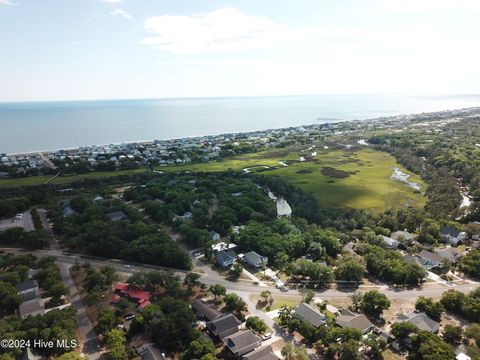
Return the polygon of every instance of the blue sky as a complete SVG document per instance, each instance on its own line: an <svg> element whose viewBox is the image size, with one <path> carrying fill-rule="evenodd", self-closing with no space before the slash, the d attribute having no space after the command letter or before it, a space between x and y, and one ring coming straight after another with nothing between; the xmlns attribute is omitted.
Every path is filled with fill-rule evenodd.
<svg viewBox="0 0 480 360"><path fill-rule="evenodd" d="M221 96L381 93L437 94L467 94L480 93L480 0L241 0L167 0L0 0L0 101Z"/></svg>

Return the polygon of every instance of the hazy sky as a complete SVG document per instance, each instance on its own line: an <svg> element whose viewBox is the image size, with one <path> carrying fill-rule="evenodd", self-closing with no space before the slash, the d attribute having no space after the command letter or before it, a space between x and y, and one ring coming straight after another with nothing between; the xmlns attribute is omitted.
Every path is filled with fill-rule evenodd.
<svg viewBox="0 0 480 360"><path fill-rule="evenodd" d="M0 0L0 101L211 96L382 93L464 94L480 93L480 0L180 0Z"/></svg>

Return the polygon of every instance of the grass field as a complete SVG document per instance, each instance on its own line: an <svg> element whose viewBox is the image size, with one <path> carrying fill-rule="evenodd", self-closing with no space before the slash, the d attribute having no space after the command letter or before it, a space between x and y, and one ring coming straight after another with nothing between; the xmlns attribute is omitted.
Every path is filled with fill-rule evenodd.
<svg viewBox="0 0 480 360"><path fill-rule="evenodd" d="M304 162L298 162L299 157L304 155L297 149L275 150L240 156L229 159L201 164L191 164L162 168L165 171L181 171L185 170L201 172L210 172L232 170L240 170L247 168L267 176L281 176L289 182L313 194L321 204L327 207L344 207L377 211L408 206L424 206L425 200L424 196L401 182L390 179L394 168L398 167L401 171L410 175L409 181L415 182L421 186L421 192L427 187L420 177L406 170L403 166L399 165L393 157L387 153L368 148L363 148L357 151L343 150L317 149L317 156ZM288 167L280 165L279 161L288 162Z"/></svg>
<svg viewBox="0 0 480 360"><path fill-rule="evenodd" d="M67 184L84 179L101 178L124 175L128 174L145 172L145 169L141 168L142 169L126 170L121 171L101 172L94 172L85 174L60 176L56 178L48 184ZM25 178L3 179L0 180L0 187L7 187L30 186L39 185L43 184L53 176L33 176Z"/></svg>
<svg viewBox="0 0 480 360"><path fill-rule="evenodd" d="M194 172L215 172L231 170L241 171L247 167L252 172L260 173L266 176L278 176L312 194L325 207L342 207L380 211L408 206L423 206L425 202L424 196L403 183L390 178L394 168L398 167L401 171L410 175L409 181L415 182L421 186L421 191L425 190L426 186L419 176L411 173L397 163L395 159L387 153L378 151L371 148L362 148L356 151L343 149L316 149L317 157L308 157L311 151L303 152L298 148L276 149L239 156L223 160L199 164L188 164L165 167L158 169L167 172L175 172L188 170ZM84 179L116 176L147 171L144 169L107 172L97 172L72 176L59 176L50 184L65 184ZM16 179L0 179L0 187L9 187L35 185L44 184L50 177L48 176L33 177ZM300 156L305 156L307 161L303 162L299 161ZM278 162L288 163L287 167Z"/></svg>

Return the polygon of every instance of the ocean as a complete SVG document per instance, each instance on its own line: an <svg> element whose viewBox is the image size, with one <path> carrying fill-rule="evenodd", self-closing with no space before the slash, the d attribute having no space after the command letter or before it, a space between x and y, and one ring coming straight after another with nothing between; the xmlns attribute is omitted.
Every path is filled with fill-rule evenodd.
<svg viewBox="0 0 480 360"><path fill-rule="evenodd" d="M480 106L480 95L429 96L381 95L319 95L315 96L243 97L219 98L189 98L167 99L77 101L0 103L0 153L16 153L74 148L80 146L177 138L259 130L347 120L359 120L400 114L426 112Z"/></svg>

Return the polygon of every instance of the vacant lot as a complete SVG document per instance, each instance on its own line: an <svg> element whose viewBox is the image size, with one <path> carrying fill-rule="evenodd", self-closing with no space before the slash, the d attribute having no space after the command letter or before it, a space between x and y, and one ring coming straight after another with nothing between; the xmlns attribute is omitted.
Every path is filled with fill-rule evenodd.
<svg viewBox="0 0 480 360"><path fill-rule="evenodd" d="M399 165L391 155L369 148L362 148L357 150L353 149L338 150L318 149L315 157L309 157L310 152L302 152L296 148L283 151L275 150L240 156L220 161L216 161L203 164L193 164L162 168L165 171L180 171L185 170L201 172L236 170L246 169L267 176L281 176L289 182L313 194L324 207L333 207L337 206L377 211L408 206L423 206L425 201L424 196L410 188L405 184L390 178L396 166L403 172L410 175L409 181L419 183L422 192L427 187L420 178Z"/></svg>

